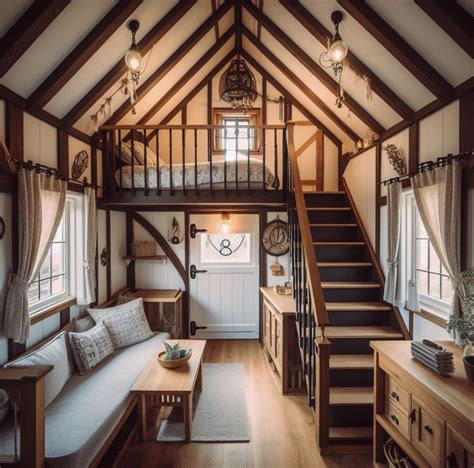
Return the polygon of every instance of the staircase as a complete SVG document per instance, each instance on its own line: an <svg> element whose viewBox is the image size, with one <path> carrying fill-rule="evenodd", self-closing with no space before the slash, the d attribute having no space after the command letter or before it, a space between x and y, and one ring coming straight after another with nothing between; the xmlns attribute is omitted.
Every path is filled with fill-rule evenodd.
<svg viewBox="0 0 474 468"><path fill-rule="evenodd" d="M348 189L344 182L344 191L332 192L303 192L299 184L299 173L297 167L297 153L292 146L292 131L289 127L289 150L290 162L288 210L294 295L297 306L297 328L308 392L308 403L314 410L317 443L322 453L362 452L371 450L373 417L373 354L369 344L371 340L395 340L408 338L408 333L398 310L383 301L383 273Z"/></svg>

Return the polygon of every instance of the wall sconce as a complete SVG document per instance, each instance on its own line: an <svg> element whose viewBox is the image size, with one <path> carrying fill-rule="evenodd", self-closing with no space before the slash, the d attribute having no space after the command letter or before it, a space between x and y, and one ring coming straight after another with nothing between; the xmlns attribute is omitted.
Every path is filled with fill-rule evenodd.
<svg viewBox="0 0 474 468"><path fill-rule="evenodd" d="M220 228L222 233L224 234L228 234L230 231L230 214L227 212L223 212L221 215L221 224Z"/></svg>
<svg viewBox="0 0 474 468"><path fill-rule="evenodd" d="M132 43L124 58L126 64L129 70L130 79L128 81L128 92L130 96L130 101L132 105L135 103L137 98L136 89L138 85L142 67L142 57L138 49L136 42L136 33L139 28L139 22L136 20L131 20L126 27L131 31L132 39ZM132 114L135 114L135 108L132 109Z"/></svg>
<svg viewBox="0 0 474 468"><path fill-rule="evenodd" d="M339 25L343 18L343 13L337 9L331 15L331 19L335 27L335 33L330 43L329 43L327 51L322 53L319 59L319 63L326 68L332 68L335 76L338 80L338 91L335 104L338 108L342 108L342 103L344 99L344 92L342 86L343 61L348 53L348 48L339 34Z"/></svg>

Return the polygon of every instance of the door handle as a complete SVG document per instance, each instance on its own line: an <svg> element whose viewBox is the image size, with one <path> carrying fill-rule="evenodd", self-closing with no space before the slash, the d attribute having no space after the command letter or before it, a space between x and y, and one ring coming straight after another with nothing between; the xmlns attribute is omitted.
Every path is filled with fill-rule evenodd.
<svg viewBox="0 0 474 468"><path fill-rule="evenodd" d="M196 238L196 234L199 233L207 232L207 230L205 229L201 229L197 228L196 224L192 223L190 226L190 237L194 239Z"/></svg>
<svg viewBox="0 0 474 468"><path fill-rule="evenodd" d="M195 321L191 321L190 324L190 332L191 336L195 336L196 335L196 331L200 329L207 329L207 326L197 326L196 322Z"/></svg>
<svg viewBox="0 0 474 468"><path fill-rule="evenodd" d="M208 271L206 270L198 270L194 264L193 263L190 267L190 275L191 279L195 279L196 278L196 274L201 273L205 273Z"/></svg>

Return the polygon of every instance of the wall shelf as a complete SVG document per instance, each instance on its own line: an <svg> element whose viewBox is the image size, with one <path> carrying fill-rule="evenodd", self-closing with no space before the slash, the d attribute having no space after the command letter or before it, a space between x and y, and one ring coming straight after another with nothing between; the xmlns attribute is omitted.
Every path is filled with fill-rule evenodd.
<svg viewBox="0 0 474 468"><path fill-rule="evenodd" d="M165 255L140 256L127 255L122 257L122 261L123 259L126 263L128 267L131 261L161 261L165 263L168 257Z"/></svg>

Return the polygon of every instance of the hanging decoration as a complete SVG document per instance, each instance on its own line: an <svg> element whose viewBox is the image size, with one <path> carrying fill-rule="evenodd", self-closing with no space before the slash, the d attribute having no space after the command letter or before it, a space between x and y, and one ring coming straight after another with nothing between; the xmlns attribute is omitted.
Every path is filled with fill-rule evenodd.
<svg viewBox="0 0 474 468"><path fill-rule="evenodd" d="M389 162L392 166L397 174L400 176L402 176L408 173L405 157L403 155L403 151L394 144L388 144L383 148L386 152L388 157Z"/></svg>
<svg viewBox="0 0 474 468"><path fill-rule="evenodd" d="M262 246L266 253L275 257L285 255L289 250L288 224L282 220L281 221L277 215L277 218L266 225L262 232L261 241Z"/></svg>
<svg viewBox="0 0 474 468"><path fill-rule="evenodd" d="M221 239L217 246L213 241L212 238L209 234L208 236L208 240L211 246L222 256L226 257L230 256L239 250L243 243L245 239L245 234L243 234L240 240L233 244L231 240L227 238Z"/></svg>
<svg viewBox="0 0 474 468"><path fill-rule="evenodd" d="M106 247L104 247L101 252L100 256L100 260L101 264L103 267L107 266L109 259L109 255L108 251Z"/></svg>
<svg viewBox="0 0 474 468"><path fill-rule="evenodd" d="M222 76L220 82L220 97L226 102L230 103L234 109L242 109L247 110L251 108L258 95L255 77L248 67L244 59L238 57L233 59L228 69Z"/></svg>
<svg viewBox="0 0 474 468"><path fill-rule="evenodd" d="M88 166L89 157L87 151L83 150L81 150L75 157L72 167L72 179L77 181L80 177L85 171Z"/></svg>
<svg viewBox="0 0 474 468"><path fill-rule="evenodd" d="M279 258L275 257L274 263L270 264L270 269L272 276L282 276L285 274L283 265L279 263L278 259Z"/></svg>
<svg viewBox="0 0 474 468"><path fill-rule="evenodd" d="M177 217L173 217L171 224L171 228L168 231L168 241L173 244L179 244L183 241L184 237L182 236L180 227L179 223L176 218Z"/></svg>

